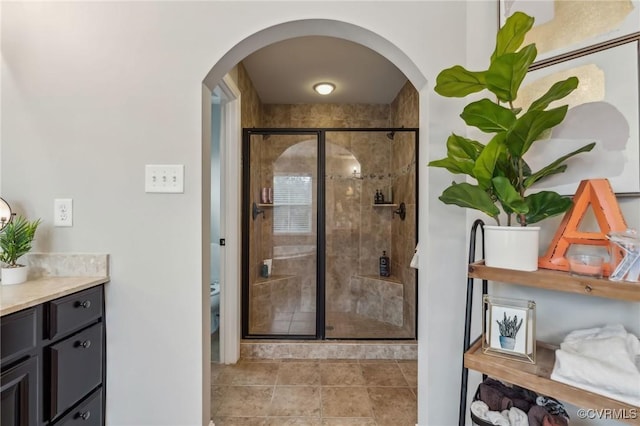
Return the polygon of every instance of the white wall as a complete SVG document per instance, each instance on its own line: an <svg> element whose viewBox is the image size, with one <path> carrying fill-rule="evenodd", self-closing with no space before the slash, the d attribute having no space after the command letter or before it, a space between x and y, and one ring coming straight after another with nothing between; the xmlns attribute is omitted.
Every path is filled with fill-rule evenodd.
<svg viewBox="0 0 640 426"><path fill-rule="evenodd" d="M465 18L464 2L226 2L2 3L2 158L1 169L2 195L19 211L45 221L35 249L42 251L110 252L112 281L107 287L108 368L107 387L107 423L111 425L200 425L203 411L202 388L203 307L201 242L202 232L201 167L202 81L212 67L237 43L268 26L294 20L320 18L349 22L378 34L414 62L419 72L409 76L415 82L432 79L440 68L465 61ZM449 178L427 170L425 162L442 154L445 137L453 126L454 109L437 99L428 85L421 88L420 191L420 240L425 242L420 271L420 355L419 416L421 425L450 424L457 411L459 368L461 354L464 260L452 265L450 259L464 259L465 215L448 210L435 199ZM185 193L179 195L145 194L143 190L143 165L153 163L185 163ZM52 201L57 197L74 198L74 228L51 228Z"/></svg>

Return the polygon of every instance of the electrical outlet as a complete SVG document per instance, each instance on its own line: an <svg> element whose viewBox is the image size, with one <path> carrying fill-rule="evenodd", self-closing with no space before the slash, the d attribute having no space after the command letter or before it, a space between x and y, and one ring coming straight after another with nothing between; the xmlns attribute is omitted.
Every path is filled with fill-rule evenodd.
<svg viewBox="0 0 640 426"><path fill-rule="evenodd" d="M184 193L184 165L145 165L145 192L150 193Z"/></svg>
<svg viewBox="0 0 640 426"><path fill-rule="evenodd" d="M69 227L73 226L73 208L72 199L54 199L54 226L59 227Z"/></svg>

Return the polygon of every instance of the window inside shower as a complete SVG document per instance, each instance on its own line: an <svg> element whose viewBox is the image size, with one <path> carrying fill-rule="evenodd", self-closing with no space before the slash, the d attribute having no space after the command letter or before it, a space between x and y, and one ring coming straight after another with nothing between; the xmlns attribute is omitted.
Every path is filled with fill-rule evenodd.
<svg viewBox="0 0 640 426"><path fill-rule="evenodd" d="M274 206L273 213L273 229L274 235L289 234L297 234L301 233L308 234L312 233L312 195L313 175L301 173L303 174L284 173L273 176L273 202Z"/></svg>
<svg viewBox="0 0 640 426"><path fill-rule="evenodd" d="M412 339L416 338L417 271L409 266L415 249L417 233L417 129L244 129L243 149L243 334L246 338L384 339ZM380 276L380 262L383 253L388 259L390 276Z"/></svg>

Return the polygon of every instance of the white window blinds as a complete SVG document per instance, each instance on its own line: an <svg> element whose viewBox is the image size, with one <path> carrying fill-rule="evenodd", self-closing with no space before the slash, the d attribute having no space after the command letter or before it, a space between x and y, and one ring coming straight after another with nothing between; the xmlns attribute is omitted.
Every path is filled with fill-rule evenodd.
<svg viewBox="0 0 640 426"><path fill-rule="evenodd" d="M274 234L310 233L312 226L312 176L275 175L274 180L273 209L274 213L273 226Z"/></svg>

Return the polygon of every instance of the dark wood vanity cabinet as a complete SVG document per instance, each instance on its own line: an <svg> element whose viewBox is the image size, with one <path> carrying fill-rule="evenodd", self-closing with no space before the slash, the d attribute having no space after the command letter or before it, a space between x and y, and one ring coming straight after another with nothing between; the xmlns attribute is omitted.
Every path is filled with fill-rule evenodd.
<svg viewBox="0 0 640 426"><path fill-rule="evenodd" d="M26 309L0 318L0 426L35 426L41 423L41 411L38 398L41 387L41 366L39 356L39 347L42 330L42 323L41 319L42 307L38 306Z"/></svg>
<svg viewBox="0 0 640 426"><path fill-rule="evenodd" d="M34 426L39 425L38 394L39 385L38 362L38 356L32 356L7 369L0 374L0 425L5 426Z"/></svg>
<svg viewBox="0 0 640 426"><path fill-rule="evenodd" d="M2 397L1 426L76 425L104 426L105 341L103 285L99 285L0 318L2 342L0 353L2 375L0 382Z"/></svg>

